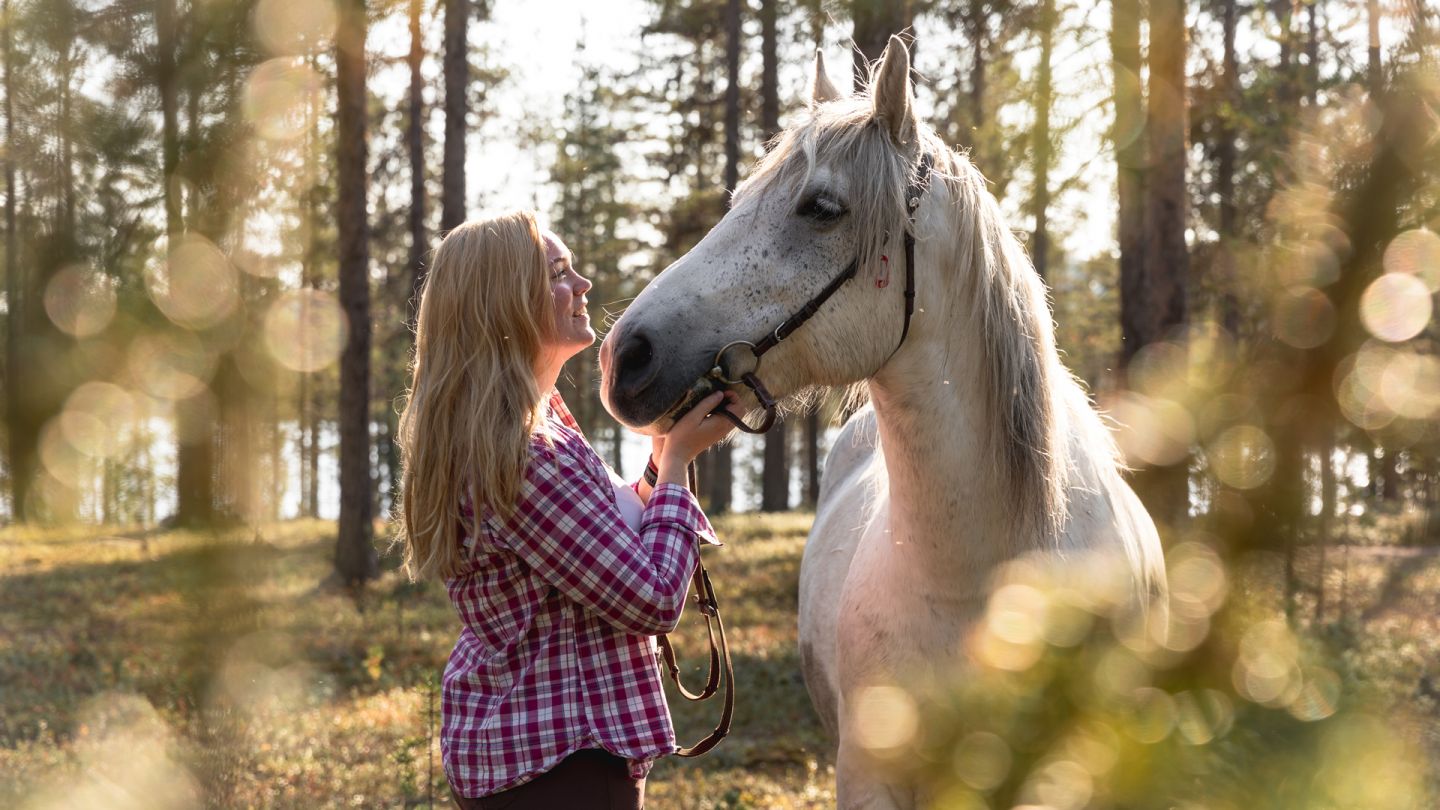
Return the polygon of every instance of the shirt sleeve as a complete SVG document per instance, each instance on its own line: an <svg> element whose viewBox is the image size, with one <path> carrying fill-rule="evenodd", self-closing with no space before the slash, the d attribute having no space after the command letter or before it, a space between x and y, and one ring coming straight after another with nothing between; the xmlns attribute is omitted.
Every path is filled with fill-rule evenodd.
<svg viewBox="0 0 1440 810"><path fill-rule="evenodd" d="M609 491L600 491L564 444L552 447L536 442L514 513L504 520L495 517L497 540L566 596L621 630L649 636L670 631L678 623L698 556L698 540L714 543L714 533L694 497L686 488L668 483L656 489L643 512L639 532L628 529Z"/></svg>

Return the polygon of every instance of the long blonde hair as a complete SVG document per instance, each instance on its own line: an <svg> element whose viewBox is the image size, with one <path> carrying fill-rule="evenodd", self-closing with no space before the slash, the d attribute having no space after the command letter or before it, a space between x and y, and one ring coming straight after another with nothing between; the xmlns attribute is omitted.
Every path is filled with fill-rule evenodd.
<svg viewBox="0 0 1440 810"><path fill-rule="evenodd" d="M402 459L401 495L396 516L407 574L413 579L446 578L459 574L465 559L460 536L470 528L462 514L462 500L467 494L477 517L484 506L503 516L513 512L529 456L529 438L541 425L546 393L539 390L534 366L554 324L544 243L533 212L513 212L485 220L467 222L450 231L435 252L419 304L411 386L399 421L397 441Z"/></svg>

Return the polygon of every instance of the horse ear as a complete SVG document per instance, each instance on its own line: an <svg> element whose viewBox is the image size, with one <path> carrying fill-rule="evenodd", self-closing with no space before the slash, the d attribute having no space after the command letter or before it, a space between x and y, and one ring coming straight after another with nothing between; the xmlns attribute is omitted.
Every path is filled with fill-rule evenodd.
<svg viewBox="0 0 1440 810"><path fill-rule="evenodd" d="M814 64L813 94L811 105L816 106L840 98L840 94L826 73L823 54L818 48L815 53Z"/></svg>
<svg viewBox="0 0 1440 810"><path fill-rule="evenodd" d="M884 122L897 145L908 143L914 135L916 125L914 119L910 78L910 57L907 49L900 37L892 35L881 59L881 63L872 80L870 89L873 117Z"/></svg>

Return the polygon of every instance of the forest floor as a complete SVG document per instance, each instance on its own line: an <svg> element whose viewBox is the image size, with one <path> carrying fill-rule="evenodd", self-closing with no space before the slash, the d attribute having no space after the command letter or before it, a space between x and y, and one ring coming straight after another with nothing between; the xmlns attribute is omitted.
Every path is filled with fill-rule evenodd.
<svg viewBox="0 0 1440 810"><path fill-rule="evenodd" d="M440 586L414 587L392 569L360 596L322 585L330 568L334 523L297 520L215 538L181 531L115 532L87 528L0 531L0 807L178 808L183 807L405 807L450 805L438 754L436 679L456 634L456 621ZM706 555L721 599L740 689L732 735L700 761L661 760L650 777L647 804L658 809L833 807L833 764L800 676L794 633L799 563L810 514L737 515L716 521L727 548ZM1351 547L1344 555L1332 549L1326 568L1327 632L1345 634L1347 651L1376 692L1436 720L1440 651L1440 554ZM704 623L690 610L675 641L691 684L703 677ZM689 705L671 697L679 738L688 744L705 735L717 719L719 703ZM1278 558L1257 555L1242 564L1277 606ZM1299 603L1303 615L1313 615L1315 555L1304 555L1299 570L1312 575Z"/></svg>

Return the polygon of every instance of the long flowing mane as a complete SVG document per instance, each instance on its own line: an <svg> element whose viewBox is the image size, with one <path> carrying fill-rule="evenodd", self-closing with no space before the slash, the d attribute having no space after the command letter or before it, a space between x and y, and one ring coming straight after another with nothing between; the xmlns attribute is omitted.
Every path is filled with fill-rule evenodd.
<svg viewBox="0 0 1440 810"><path fill-rule="evenodd" d="M941 265L957 276L985 345L985 379L975 382L988 392L987 405L998 430L991 434L987 453L996 473L1016 497L1016 532L1046 546L1056 542L1064 527L1070 466L1065 408L1056 384L1071 379L1058 360L1044 287L1016 237L1004 227L999 209L982 176L966 156L947 147L931 128L917 121L913 142L902 152L873 117L870 97L863 95L815 105L807 119L783 132L736 193L736 213L742 213L745 200L786 193L797 203L821 160L844 172L855 190L848 201L858 239L859 278L876 275L888 241L908 227L904 196L920 154L929 154L934 162L930 184L943 183L951 205L948 234L916 233L917 240L949 238L955 253L941 258Z"/></svg>

